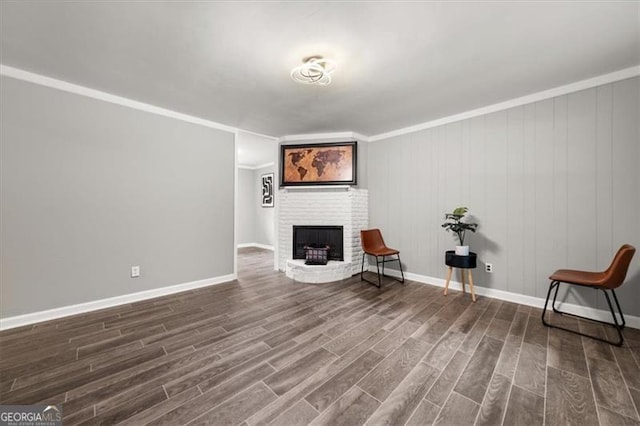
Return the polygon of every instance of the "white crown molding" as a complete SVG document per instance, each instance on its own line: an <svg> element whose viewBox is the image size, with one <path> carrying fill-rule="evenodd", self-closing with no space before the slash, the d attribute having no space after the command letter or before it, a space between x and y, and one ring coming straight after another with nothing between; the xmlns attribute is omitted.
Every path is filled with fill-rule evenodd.
<svg viewBox="0 0 640 426"><path fill-rule="evenodd" d="M516 293L474 285L475 294L492 298L516 303L541 309L544 308L545 299ZM611 322L611 316L610 312L583 306L567 303L560 303L558 306L563 310L569 313L597 319L601 321ZM405 279L417 282L444 288L446 280L408 272L404 272ZM625 318L628 326L634 328L640 328L640 317L625 314ZM452 280L449 285L449 289L461 291L462 287L461 283ZM384 273L394 276L400 277L400 272L389 268ZM370 265L368 269L371 272L376 273L375 266ZM549 305L548 310L552 309Z"/></svg>
<svg viewBox="0 0 640 426"><path fill-rule="evenodd" d="M255 166L251 165L243 165L239 164L237 167L241 169L252 170L256 170L272 166L276 165L275 164L275 162L270 162L264 164Z"/></svg>
<svg viewBox="0 0 640 426"><path fill-rule="evenodd" d="M640 66L635 66L618 71L565 85L495 104L468 111L415 125L368 137L370 142L382 140L439 126L499 111L540 101L599 86L610 83L634 77L640 75Z"/></svg>
<svg viewBox="0 0 640 426"><path fill-rule="evenodd" d="M288 135L276 137L234 127L174 111L115 95L30 72L6 65L0 64L0 75L100 100L183 121L233 133L242 132L273 140L278 142L319 140L341 138L351 138L364 142L372 142L431 128L458 121L552 98L622 80L640 75L640 66L635 66L607 74L584 80L491 105L407 127L371 136L367 136L354 132L349 131L326 133Z"/></svg>
<svg viewBox="0 0 640 426"><path fill-rule="evenodd" d="M267 135L260 133L248 130L238 128L237 131L243 133L254 135L260 137L261 137L272 140L273 141L278 141L279 139L278 137Z"/></svg>
<svg viewBox="0 0 640 426"><path fill-rule="evenodd" d="M371 136L367 136L357 133L348 131L344 132L287 135L277 138L279 142L321 140L340 138L351 138L366 142L372 142L419 131L479 116L560 96L634 77L640 76L640 66L634 66L628 68L543 91L491 105L407 127Z"/></svg>
<svg viewBox="0 0 640 426"><path fill-rule="evenodd" d="M227 275L220 276L181 284L113 297L104 299L37 312L11 317L4 318L0 319L0 330L4 330L50 320L112 307L124 304L131 303L163 296L203 287L225 283L237 279L236 273Z"/></svg>
<svg viewBox="0 0 640 426"><path fill-rule="evenodd" d="M159 107L112 94L41 75L5 65L0 64L0 75L55 89L91 98L167 117L207 127L234 133L241 132L255 135L273 140L277 140L278 138L242 129L237 128L194 116Z"/></svg>
<svg viewBox="0 0 640 426"><path fill-rule="evenodd" d="M344 132L322 133L311 134L307 134L287 135L278 138L278 142L301 141L319 140L336 139L356 139L364 142L368 142L369 138L365 136L358 133L349 131Z"/></svg>
<svg viewBox="0 0 640 426"><path fill-rule="evenodd" d="M370 140L371 139L367 136L360 134L361 133L352 132L352 134L353 138L357 139L357 140L365 142L369 142Z"/></svg>
<svg viewBox="0 0 640 426"><path fill-rule="evenodd" d="M254 167L254 170L262 169L263 168L275 166L275 162L268 162L270 163L261 164L263 165L258 165Z"/></svg>
<svg viewBox="0 0 640 426"><path fill-rule="evenodd" d="M174 111L115 95L30 72L6 65L0 64L0 75L5 76L64 91L152 113L211 128L232 132L236 134L240 131L280 142L342 138L351 138L366 142L372 142L431 128L458 121L544 100L563 95L634 77L640 76L640 66L635 66L607 74L561 86L499 103L403 128L371 136L367 136L351 131L309 134L288 135L276 137L234 127Z"/></svg>

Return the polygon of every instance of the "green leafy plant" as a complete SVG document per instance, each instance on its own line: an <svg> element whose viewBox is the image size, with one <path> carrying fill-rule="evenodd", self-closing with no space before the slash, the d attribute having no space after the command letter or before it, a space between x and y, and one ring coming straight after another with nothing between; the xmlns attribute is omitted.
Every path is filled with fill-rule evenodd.
<svg viewBox="0 0 640 426"><path fill-rule="evenodd" d="M468 211L468 207L458 207L451 213L445 213L445 222L441 225L447 232L451 231L455 233L457 236L461 246L463 246L466 233L466 231L476 232L478 225L477 223L472 223L462 222L462 220L465 216Z"/></svg>

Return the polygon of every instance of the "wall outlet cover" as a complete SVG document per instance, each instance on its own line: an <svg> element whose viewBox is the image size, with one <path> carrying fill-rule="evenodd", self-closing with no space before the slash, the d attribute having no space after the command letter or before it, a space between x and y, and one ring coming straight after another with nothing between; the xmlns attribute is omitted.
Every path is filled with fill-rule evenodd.
<svg viewBox="0 0 640 426"><path fill-rule="evenodd" d="M131 277L134 278L139 277L140 275L140 266L132 266L131 269Z"/></svg>

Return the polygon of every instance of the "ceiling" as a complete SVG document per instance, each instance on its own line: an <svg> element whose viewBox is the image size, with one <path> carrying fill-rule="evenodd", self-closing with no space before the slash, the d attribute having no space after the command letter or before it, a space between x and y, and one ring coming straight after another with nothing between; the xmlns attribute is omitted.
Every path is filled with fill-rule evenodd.
<svg viewBox="0 0 640 426"><path fill-rule="evenodd" d="M19 2L1 1L0 6L0 63L232 126L272 136L309 133L352 131L368 136L394 130L634 66L640 63L640 2L633 2L336 2ZM289 78L289 71L305 57L317 53L336 59L337 66L331 86L319 87L296 84Z"/></svg>

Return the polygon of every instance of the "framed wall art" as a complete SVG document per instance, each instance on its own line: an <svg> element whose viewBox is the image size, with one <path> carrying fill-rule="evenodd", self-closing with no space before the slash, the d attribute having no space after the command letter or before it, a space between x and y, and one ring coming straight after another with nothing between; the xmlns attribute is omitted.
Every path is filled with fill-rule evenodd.
<svg viewBox="0 0 640 426"><path fill-rule="evenodd" d="M357 178L357 141L349 142L325 143L291 145L281 145L280 166L281 186L333 185L355 185Z"/></svg>
<svg viewBox="0 0 640 426"><path fill-rule="evenodd" d="M274 173L269 173L261 176L262 197L261 206L267 208L274 207Z"/></svg>

